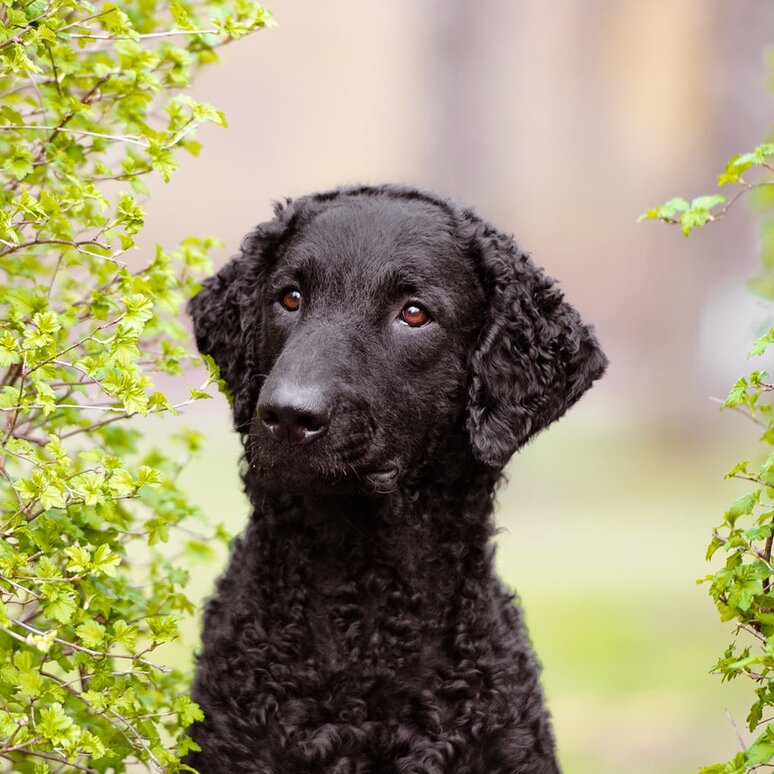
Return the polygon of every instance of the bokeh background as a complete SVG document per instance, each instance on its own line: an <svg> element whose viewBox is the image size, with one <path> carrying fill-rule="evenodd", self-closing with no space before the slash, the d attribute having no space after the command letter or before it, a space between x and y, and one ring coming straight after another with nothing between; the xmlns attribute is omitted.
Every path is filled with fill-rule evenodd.
<svg viewBox="0 0 774 774"><path fill-rule="evenodd" d="M540 659L562 762L568 774L685 772L737 751L752 686L722 685L709 669L732 632L721 625L698 577L710 572L703 555L712 528L740 489L721 475L753 448L756 428L739 416L719 412L717 403L744 368L747 347L768 321L768 311L744 289L757 263L754 219L742 203L725 220L683 239L677 230L658 224L635 224L638 213L669 198L709 193L728 156L755 147L774 123L766 82L765 46L774 39L774 6L766 0L523 0L426 0L291 2L270 3L280 25L224 49L221 63L201 73L193 95L225 110L231 127L201 131L204 150L164 185L159 181L145 207L149 214L144 249L158 242L170 247L187 234L216 234L227 243L217 258L224 262L251 226L270 217L272 200L351 182L406 181L461 199L517 238L561 285L587 321L594 323L612 363L607 376L564 419L530 444L510 463L510 483L500 496L498 567L520 596ZM194 404L185 420L207 434L206 452L185 474L195 501L236 534L249 513L236 476L239 453L224 398ZM192 591L198 601L206 596L225 557L197 568ZM197 621L186 623L187 647L170 657L185 663L198 640Z"/></svg>

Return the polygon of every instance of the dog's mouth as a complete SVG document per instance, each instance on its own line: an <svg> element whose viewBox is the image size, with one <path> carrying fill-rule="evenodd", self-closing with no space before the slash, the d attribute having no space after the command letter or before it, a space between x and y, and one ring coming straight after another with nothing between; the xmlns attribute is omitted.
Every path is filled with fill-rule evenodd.
<svg viewBox="0 0 774 774"><path fill-rule="evenodd" d="M245 443L245 456L250 476L286 492L307 493L317 491L324 493L339 493L386 494L397 490L404 470L400 460L385 457L378 439L379 434L371 421L350 422L348 427L334 428L319 440L307 445L293 445L279 441L269 435L259 422L253 421Z"/></svg>
<svg viewBox="0 0 774 774"><path fill-rule="evenodd" d="M343 465L330 460L323 464L313 458L297 460L290 464L264 464L259 460L253 460L250 464L251 473L266 485L290 493L353 494L376 495L387 495L397 490L402 478L401 466L396 463L382 464L378 466L349 464Z"/></svg>

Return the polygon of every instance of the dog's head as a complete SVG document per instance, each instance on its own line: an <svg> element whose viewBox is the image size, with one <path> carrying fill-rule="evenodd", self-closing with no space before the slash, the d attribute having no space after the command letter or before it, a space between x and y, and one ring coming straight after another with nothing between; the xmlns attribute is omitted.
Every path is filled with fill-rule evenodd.
<svg viewBox="0 0 774 774"><path fill-rule="evenodd" d="M602 373L607 362L593 334L554 284L506 235L449 201L404 186L346 188L305 197L277 208L274 220L260 225L243 241L241 253L210 279L189 306L200 351L213 357L232 393L235 425L245 437L248 462L261 475L292 490L356 487L372 492L387 492L437 454L464 448L488 468L500 469L516 449L568 409Z"/></svg>

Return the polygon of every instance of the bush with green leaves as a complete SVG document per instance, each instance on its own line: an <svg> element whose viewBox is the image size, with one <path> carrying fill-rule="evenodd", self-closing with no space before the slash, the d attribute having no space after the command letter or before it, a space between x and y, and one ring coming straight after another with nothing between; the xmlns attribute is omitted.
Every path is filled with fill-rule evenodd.
<svg viewBox="0 0 774 774"><path fill-rule="evenodd" d="M757 426L758 444L751 447L749 458L734 465L725 477L745 481L750 489L730 504L713 533L706 557L708 561L723 556L718 570L700 580L706 583L722 620L734 623L733 638L713 669L724 681L742 677L752 681L754 699L747 718L747 726L752 735L750 743L742 741L743 749L726 762L704 766L701 774L743 774L749 771L774 768L774 587L774 562L772 558L774 543L774 408L769 395L774 389L774 377L760 366L737 380L723 404L722 409L742 413ZM767 302L774 302L774 143L767 143L731 158L717 179L718 188L733 191L729 197L716 193L688 200L676 198L641 215L640 220L657 219L680 227L686 237L696 228L721 220L742 196L748 194L761 215L760 239L761 263L757 273L747 284L757 296ZM752 344L747 357L757 359L770 354L769 348L774 342L773 326Z"/></svg>
<svg viewBox="0 0 774 774"><path fill-rule="evenodd" d="M216 60L217 47L273 22L268 10L248 0L134 1L120 5L62 0L0 0L0 163L2 167L0 222L0 769L23 772L76 771L179 770L179 757L193 745L183 731L201 712L188 696L186 675L156 663L154 649L178 637L178 619L193 612L185 593L187 556L202 552L203 538L223 530L208 526L177 483L181 469L201 445L197 434L181 427L163 448L149 448L142 416L172 414L201 397L217 376L212 369L205 385L175 402L154 386L154 376L179 374L200 359L188 353L181 312L183 301L197 290L197 276L210 271L208 251L216 242L208 238L188 238L171 253L159 246L151 256L134 249L145 216L140 201L156 171L166 182L176 167L180 150L197 155L196 128L205 121L225 125L222 113L185 93L196 68ZM174 532L181 535L174 554L165 543Z"/></svg>

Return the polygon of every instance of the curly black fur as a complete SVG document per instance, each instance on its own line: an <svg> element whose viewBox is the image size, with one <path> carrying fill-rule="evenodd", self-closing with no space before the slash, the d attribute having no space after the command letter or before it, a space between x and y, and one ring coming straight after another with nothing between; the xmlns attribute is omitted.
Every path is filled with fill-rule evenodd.
<svg viewBox="0 0 774 774"><path fill-rule="evenodd" d="M202 749L187 760L201 772L373 774L546 774L559 771L535 661L517 605L493 572L493 500L502 468L516 448L565 412L602 373L607 363L593 334L553 283L508 237L455 203L409 187L387 185L342 188L276 206L274 219L257 227L243 242L241 253L210 279L190 304L199 349L214 358L233 395L234 420L245 447L244 485L255 510L214 596L207 605L194 695L206 716L191 732ZM256 417L256 408L278 378L323 384L330 407L330 427L323 438L300 448L277 442ZM406 299L418 299L431 308L433 323L413 330L395 321ZM286 313L276 302L289 283L302 288L305 308Z"/></svg>

